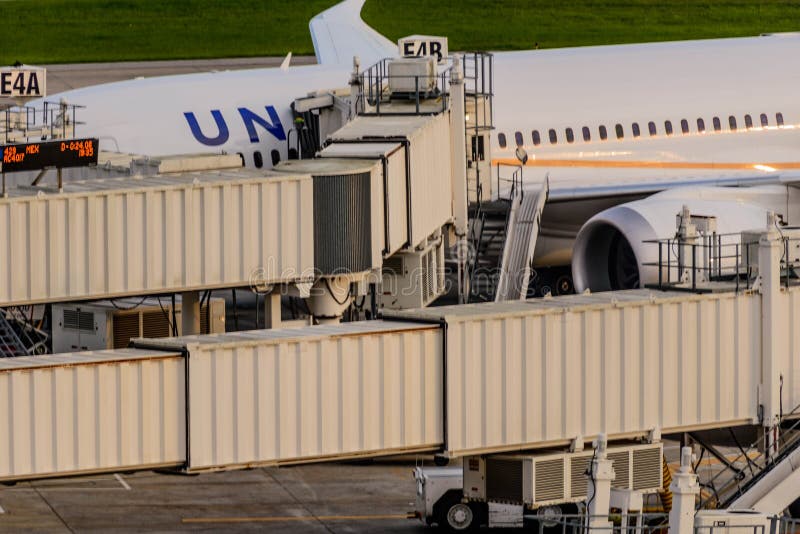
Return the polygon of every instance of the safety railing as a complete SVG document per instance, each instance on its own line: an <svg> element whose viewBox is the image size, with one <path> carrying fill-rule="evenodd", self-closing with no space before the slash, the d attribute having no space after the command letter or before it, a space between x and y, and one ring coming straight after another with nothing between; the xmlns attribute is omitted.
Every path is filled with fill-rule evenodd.
<svg viewBox="0 0 800 534"><path fill-rule="evenodd" d="M789 413L780 415L783 425L778 427L777 454L766 454L762 436L752 443L741 445L732 430L731 437L739 450L735 457L717 458L724 467L715 474L701 482L702 490L700 500L700 508L726 508L743 494L800 445L800 419L792 419L800 415L800 405ZM707 451L714 456L715 450L701 443L700 455L694 466L695 472L700 472Z"/></svg>
<svg viewBox="0 0 800 534"><path fill-rule="evenodd" d="M677 237L644 241L644 243L656 246L658 250L657 262L643 262L644 266L657 268L657 283L648 286L660 289L687 289L699 292L709 289L701 284L705 282L730 282L736 291L751 289L757 277L758 269L758 240L748 241L745 234L738 233L714 234L701 234L689 238ZM783 236L780 276L782 285L787 287L800 281L800 238Z"/></svg>
<svg viewBox="0 0 800 534"><path fill-rule="evenodd" d="M409 115L432 114L443 112L448 108L450 69L446 68L440 69L438 73L429 75L405 75L389 74L389 64L397 58L385 58L367 69L360 74L360 84L363 97L357 101L358 113L364 115ZM414 111L409 111L406 106L398 108L386 108L393 101L415 102ZM404 91L392 91L394 85L404 87ZM436 99L433 106L424 102Z"/></svg>
<svg viewBox="0 0 800 534"><path fill-rule="evenodd" d="M56 102L45 101L35 106L16 106L0 109L0 132L4 144L20 141L31 132L39 139L43 137L52 138L66 138L74 136L75 126L83 124L77 120L78 110L86 106ZM12 136L16 132L20 133L19 138Z"/></svg>
<svg viewBox="0 0 800 534"><path fill-rule="evenodd" d="M551 517L545 517L534 514L525 516L526 520L535 522L537 529L533 530L539 534L646 534L654 533L667 534L668 526L668 515L661 513L634 513L628 514L612 514L608 516L594 516L586 514L568 514Z"/></svg>

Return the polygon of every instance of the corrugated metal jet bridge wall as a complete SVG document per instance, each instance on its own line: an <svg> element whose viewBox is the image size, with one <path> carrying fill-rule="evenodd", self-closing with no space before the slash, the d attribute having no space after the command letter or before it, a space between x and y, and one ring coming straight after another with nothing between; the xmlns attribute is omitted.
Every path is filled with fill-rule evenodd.
<svg viewBox="0 0 800 534"><path fill-rule="evenodd" d="M139 340L133 350L0 359L0 481L95 471L173 466L196 471L441 449L450 456L560 444L606 431L610 439L758 422L763 397L762 293L692 295L638 290L624 292L398 312L394 318L360 323L156 340ZM800 331L788 328L784 352L776 361L785 379L782 391L784 407L800 404L792 347L800 346ZM800 314L800 288L778 291L774 306L790 325Z"/></svg>
<svg viewBox="0 0 800 534"><path fill-rule="evenodd" d="M279 175L272 173L238 169L176 175L135 177L66 183L63 192L51 191L47 193L30 188L11 188L8 198L0 198L0 304L7 306L183 291L206 288L247 286L257 271L261 283L285 283L313 280L313 212L305 205L313 193L310 175Z"/></svg>

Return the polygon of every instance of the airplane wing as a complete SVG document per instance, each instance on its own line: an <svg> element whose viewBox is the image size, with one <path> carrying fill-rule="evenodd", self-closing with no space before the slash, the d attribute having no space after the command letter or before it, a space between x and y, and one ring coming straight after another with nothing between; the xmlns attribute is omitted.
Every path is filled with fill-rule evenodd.
<svg viewBox="0 0 800 534"><path fill-rule="evenodd" d="M362 67L366 67L384 58L397 55L397 46L367 25L359 16L364 0L345 0L312 18L309 25L317 62L326 65L350 65L354 56L359 56Z"/></svg>
<svg viewBox="0 0 800 534"><path fill-rule="evenodd" d="M608 199L618 197L624 202L625 197L637 196L643 197L667 190L684 187L748 187L768 185L800 185L800 173L772 173L757 175L683 178L676 179L672 178L622 181L616 182L612 185L604 185L595 183L565 182L551 186L547 201L551 203L566 202L577 200ZM524 190L534 190L538 188L538 184L526 185Z"/></svg>

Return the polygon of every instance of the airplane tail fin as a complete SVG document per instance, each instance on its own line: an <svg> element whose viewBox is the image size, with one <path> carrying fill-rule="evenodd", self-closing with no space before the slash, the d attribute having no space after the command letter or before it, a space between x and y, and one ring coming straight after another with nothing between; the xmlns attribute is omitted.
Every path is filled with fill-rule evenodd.
<svg viewBox="0 0 800 534"><path fill-rule="evenodd" d="M309 26L318 64L335 65L350 65L354 56L359 56L362 66L368 66L385 57L397 55L397 48L394 44L369 26L361 19L360 12L365 0L345 0L312 18Z"/></svg>

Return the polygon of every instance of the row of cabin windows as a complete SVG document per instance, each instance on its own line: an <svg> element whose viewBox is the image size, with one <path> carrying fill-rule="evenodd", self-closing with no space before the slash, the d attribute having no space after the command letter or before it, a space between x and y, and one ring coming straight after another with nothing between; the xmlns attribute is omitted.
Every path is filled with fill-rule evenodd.
<svg viewBox="0 0 800 534"><path fill-rule="evenodd" d="M680 130L682 134L690 134L690 125L688 119L681 119L680 124ZM534 146L538 146L543 142L539 130L532 130L532 141ZM603 125L599 125L598 130L599 139L603 141L608 140L608 129ZM558 140L558 135L555 129L548 129L547 134L550 144L556 144ZM624 139L624 129L622 124L615 124L614 133L617 139ZM566 128L565 135L567 143L575 143L575 133L572 128ZM664 132L668 137L674 134L672 121L665 120L664 125ZM634 122L631 126L631 131L634 138L642 137L639 123ZM581 130L583 141L587 142L591 141L591 130L585 125ZM696 132L703 133L707 130L703 118L698 118L696 122ZM713 117L712 121L713 131L718 132L722 131L722 124L719 117ZM647 125L647 130L650 136L656 136L658 132L656 123L651 121ZM728 119L728 127L730 131L737 131L737 121L735 116L731 115ZM749 114L744 116L744 127L749 130L755 126L752 118ZM522 132L517 131L514 135L516 146L524 146L524 140ZM768 115L762 113L759 117L761 127L769 127ZM507 144L505 133L498 133L498 140L501 148L506 148ZM782 113L778 112L775 117L776 124L780 127L784 126L784 119Z"/></svg>
<svg viewBox="0 0 800 534"><path fill-rule="evenodd" d="M254 151L253 156L253 163L256 168L262 168L264 164L263 157L261 151ZM272 149L270 153L273 168L280 162L280 154L278 150ZM245 159L243 153L238 153L242 161L244 167Z"/></svg>

